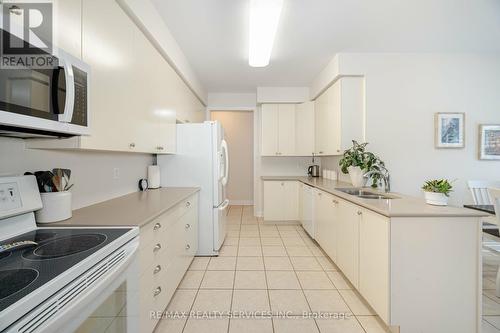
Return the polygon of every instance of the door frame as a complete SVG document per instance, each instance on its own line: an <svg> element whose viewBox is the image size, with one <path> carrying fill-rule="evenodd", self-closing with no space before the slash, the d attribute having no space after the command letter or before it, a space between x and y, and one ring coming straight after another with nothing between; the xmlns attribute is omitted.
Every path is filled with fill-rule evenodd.
<svg viewBox="0 0 500 333"><path fill-rule="evenodd" d="M258 176L258 166L256 157L261 153L258 151L259 137L260 136L257 115L257 107L217 107L211 106L206 108L206 114L205 116L206 120L211 120L211 112L252 112L253 114L253 174L253 202L250 204L254 206L254 215L259 216L255 210L257 206L255 201L258 200L258 196L256 194L260 189L256 180ZM233 204L246 204L244 203L230 203Z"/></svg>

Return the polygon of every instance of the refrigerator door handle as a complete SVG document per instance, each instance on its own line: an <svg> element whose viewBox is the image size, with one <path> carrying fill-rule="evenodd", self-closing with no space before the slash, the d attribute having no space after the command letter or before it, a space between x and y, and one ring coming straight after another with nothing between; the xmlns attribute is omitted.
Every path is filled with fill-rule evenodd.
<svg viewBox="0 0 500 333"><path fill-rule="evenodd" d="M229 205L229 200L227 199L217 208L220 210L225 210Z"/></svg>
<svg viewBox="0 0 500 333"><path fill-rule="evenodd" d="M229 170L229 164L228 147L227 142L224 140L222 140L221 145L221 151L225 152L224 153L225 160L224 175L221 181L222 185L225 186L226 186L228 182Z"/></svg>

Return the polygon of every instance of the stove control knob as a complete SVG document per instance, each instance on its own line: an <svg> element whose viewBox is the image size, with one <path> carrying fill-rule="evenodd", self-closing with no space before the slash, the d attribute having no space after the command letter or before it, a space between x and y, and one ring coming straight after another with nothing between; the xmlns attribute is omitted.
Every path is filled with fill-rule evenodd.
<svg viewBox="0 0 500 333"><path fill-rule="evenodd" d="M157 230L161 228L162 226L160 223L156 223L153 228L155 230Z"/></svg>
<svg viewBox="0 0 500 333"><path fill-rule="evenodd" d="M160 294L162 290L160 286L158 286L154 291L154 295L155 297L159 295Z"/></svg>
<svg viewBox="0 0 500 333"><path fill-rule="evenodd" d="M188 243L185 248L187 249L185 250L189 250L190 249L190 245Z"/></svg>
<svg viewBox="0 0 500 333"><path fill-rule="evenodd" d="M161 270L161 265L158 265L154 268L153 273L154 274L156 274L160 272Z"/></svg>
<svg viewBox="0 0 500 333"><path fill-rule="evenodd" d="M189 229L191 227L189 223L185 225L185 229Z"/></svg>

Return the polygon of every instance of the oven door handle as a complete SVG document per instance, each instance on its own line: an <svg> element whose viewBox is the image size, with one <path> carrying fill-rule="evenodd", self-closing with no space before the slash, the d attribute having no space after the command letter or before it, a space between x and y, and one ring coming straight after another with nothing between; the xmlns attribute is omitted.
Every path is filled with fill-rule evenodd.
<svg viewBox="0 0 500 333"><path fill-rule="evenodd" d="M58 116L58 122L71 123L73 115L74 104L75 96L75 84L73 68L71 62L63 56L59 57L59 63L61 66L61 62L65 73L65 77L66 89L64 112ZM58 87L56 86L52 88L56 90L56 97L58 93Z"/></svg>

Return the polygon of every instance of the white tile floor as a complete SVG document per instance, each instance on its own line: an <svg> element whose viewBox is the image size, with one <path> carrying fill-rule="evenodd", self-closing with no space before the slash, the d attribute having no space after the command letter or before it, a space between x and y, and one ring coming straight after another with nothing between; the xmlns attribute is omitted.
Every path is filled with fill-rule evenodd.
<svg viewBox="0 0 500 333"><path fill-rule="evenodd" d="M380 320L316 244L299 225L265 225L258 219L253 216L253 206L231 206L228 215L228 235L218 258L196 257L167 308L167 313L178 313L177 318L162 319L156 329L156 333L223 333L232 332L320 333L381 333L387 331ZM304 313L313 315L318 313L331 314L329 318L304 317ZM214 317L207 318L214 310L221 313ZM251 314L262 315L252 318L248 318ZM234 312L244 314L238 317L234 316ZM195 311L201 311L197 316L193 315ZM179 315L183 311L187 316ZM345 315L340 320L339 315Z"/></svg>

